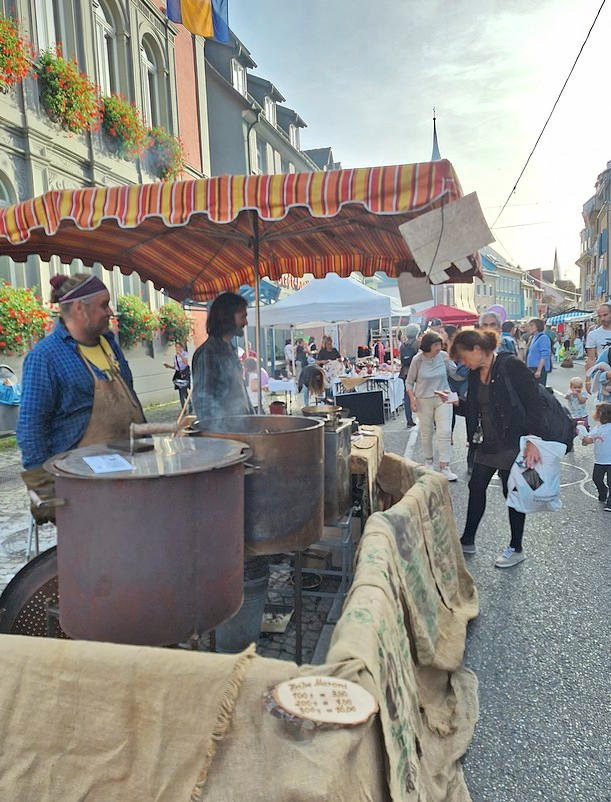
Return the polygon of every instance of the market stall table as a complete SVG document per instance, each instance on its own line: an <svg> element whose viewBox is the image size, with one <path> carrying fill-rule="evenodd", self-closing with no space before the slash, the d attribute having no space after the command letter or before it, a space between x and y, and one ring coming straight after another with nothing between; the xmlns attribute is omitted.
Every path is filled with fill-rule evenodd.
<svg viewBox="0 0 611 802"><path fill-rule="evenodd" d="M405 387L404 382L397 374L383 373L354 376L340 376L335 379L333 385L334 397L343 392L364 392L381 389L387 402L388 411L394 415L404 402Z"/></svg>
<svg viewBox="0 0 611 802"><path fill-rule="evenodd" d="M289 410L292 410L292 398L298 394L297 385L295 379L269 379L268 384L268 390L270 395L277 395L284 394L284 400Z"/></svg>

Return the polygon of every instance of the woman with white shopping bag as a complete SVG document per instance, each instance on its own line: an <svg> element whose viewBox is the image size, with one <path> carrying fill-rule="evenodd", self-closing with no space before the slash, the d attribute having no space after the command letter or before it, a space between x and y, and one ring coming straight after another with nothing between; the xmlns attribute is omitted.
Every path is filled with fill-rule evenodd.
<svg viewBox="0 0 611 802"><path fill-rule="evenodd" d="M520 437L527 435L541 435L543 430L544 409L535 378L526 366L515 357L507 353L496 354L497 336L495 332L472 330L458 333L452 344L450 355L453 360L459 360L470 368L465 409L468 441L475 449L473 469L469 484L468 513L461 541L463 553L475 554L475 535L485 510L487 488L497 470L502 482L503 495L507 498L509 472L520 450ZM526 514L508 506L511 542L494 564L500 568L512 567L525 559L522 542ZM526 468L534 470L541 461L540 451L533 442L527 442L523 457ZM514 395L519 399L519 406L511 402Z"/></svg>

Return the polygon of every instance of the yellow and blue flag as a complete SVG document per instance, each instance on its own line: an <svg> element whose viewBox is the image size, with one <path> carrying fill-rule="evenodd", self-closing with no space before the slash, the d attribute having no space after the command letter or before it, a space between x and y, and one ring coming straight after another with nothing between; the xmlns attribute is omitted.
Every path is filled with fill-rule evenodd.
<svg viewBox="0 0 611 802"><path fill-rule="evenodd" d="M183 25L191 33L208 38L214 38L221 42L229 42L229 32L227 0L167 0L167 15L170 20Z"/></svg>

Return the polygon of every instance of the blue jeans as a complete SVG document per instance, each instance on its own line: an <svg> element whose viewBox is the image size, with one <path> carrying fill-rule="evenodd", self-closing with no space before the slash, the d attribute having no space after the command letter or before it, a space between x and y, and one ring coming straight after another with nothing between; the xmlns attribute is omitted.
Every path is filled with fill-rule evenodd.
<svg viewBox="0 0 611 802"><path fill-rule="evenodd" d="M545 368L543 369L542 369L540 378L536 379L536 381L544 386L546 386L548 372ZM529 368L530 370L533 374L536 372L537 368Z"/></svg>
<svg viewBox="0 0 611 802"><path fill-rule="evenodd" d="M413 416L410 404L409 396L405 391L404 398L404 405L406 421L407 424L413 423Z"/></svg>

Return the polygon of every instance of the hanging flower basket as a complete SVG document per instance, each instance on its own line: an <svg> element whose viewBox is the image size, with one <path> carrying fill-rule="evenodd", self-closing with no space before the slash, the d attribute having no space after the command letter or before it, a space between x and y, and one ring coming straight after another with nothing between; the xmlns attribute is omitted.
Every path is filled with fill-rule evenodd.
<svg viewBox="0 0 611 802"><path fill-rule="evenodd" d="M31 289L12 287L9 283L0 284L0 353L9 353L22 354L28 350L32 344L43 338L52 327L53 323L51 316Z"/></svg>
<svg viewBox="0 0 611 802"><path fill-rule="evenodd" d="M141 115L137 108L122 96L113 94L102 98L102 111L101 124L111 150L122 158L131 158L141 154L145 146L147 134Z"/></svg>
<svg viewBox="0 0 611 802"><path fill-rule="evenodd" d="M156 317L147 305L137 296L127 294L118 298L117 307L119 336L122 347L129 349L144 342L151 342L159 329L159 323Z"/></svg>
<svg viewBox="0 0 611 802"><path fill-rule="evenodd" d="M5 92L12 86L19 82L31 72L34 55L33 45L24 37L20 35L17 24L14 20L6 17L0 13L0 91Z"/></svg>
<svg viewBox="0 0 611 802"><path fill-rule="evenodd" d="M91 129L98 130L101 111L99 98L96 86L85 74L79 71L77 61L64 59L59 48L54 51L48 50L40 53L37 73L39 78L41 99L44 108L51 119L57 122L67 131L79 134Z"/></svg>
<svg viewBox="0 0 611 802"><path fill-rule="evenodd" d="M160 334L165 336L168 342L185 344L192 339L192 322L190 318L181 306L174 301L169 300L160 309L158 314Z"/></svg>
<svg viewBox="0 0 611 802"><path fill-rule="evenodd" d="M185 155L181 141L159 126L149 130L145 153L145 162L148 170L163 181L174 180L180 177L184 169Z"/></svg>

